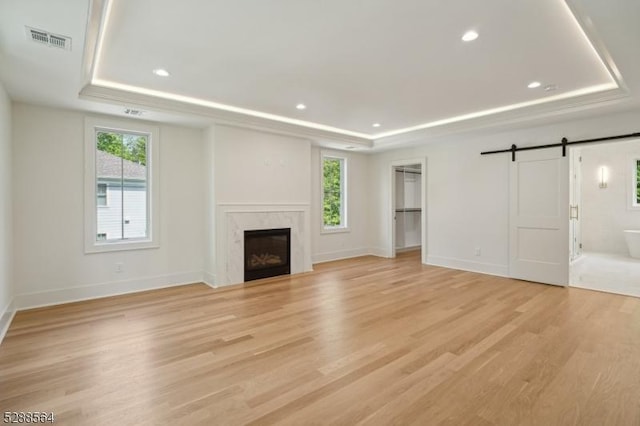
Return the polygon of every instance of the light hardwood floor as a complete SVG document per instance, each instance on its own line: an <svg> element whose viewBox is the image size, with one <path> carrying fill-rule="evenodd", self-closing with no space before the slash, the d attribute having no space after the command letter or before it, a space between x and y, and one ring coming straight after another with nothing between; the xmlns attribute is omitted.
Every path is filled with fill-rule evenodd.
<svg viewBox="0 0 640 426"><path fill-rule="evenodd" d="M567 289L421 265L416 253L407 253L394 260L367 257L318 265L313 273L267 280L256 285L219 291L200 284L19 312L0 348L0 411L54 411L57 424L107 425L148 424L277 424L558 425L640 425L640 299L576 289Z"/></svg>

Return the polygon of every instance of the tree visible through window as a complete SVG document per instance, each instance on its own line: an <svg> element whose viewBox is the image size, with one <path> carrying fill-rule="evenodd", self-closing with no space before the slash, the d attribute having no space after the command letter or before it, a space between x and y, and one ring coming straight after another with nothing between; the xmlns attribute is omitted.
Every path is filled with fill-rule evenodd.
<svg viewBox="0 0 640 426"><path fill-rule="evenodd" d="M342 158L328 157L323 157L323 223L325 228L337 228L346 226L345 213L345 160Z"/></svg>
<svg viewBox="0 0 640 426"><path fill-rule="evenodd" d="M148 193L148 170L147 166L148 144L148 135L102 130L97 130L96 135L96 205L103 207L97 211L97 230L96 241L111 241L147 238L149 234ZM107 198L109 202L108 207L106 202Z"/></svg>

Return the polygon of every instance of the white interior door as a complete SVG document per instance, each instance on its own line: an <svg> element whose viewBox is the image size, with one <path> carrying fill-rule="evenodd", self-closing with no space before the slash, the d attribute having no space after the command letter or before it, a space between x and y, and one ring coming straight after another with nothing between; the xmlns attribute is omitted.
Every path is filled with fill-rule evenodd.
<svg viewBox="0 0 640 426"><path fill-rule="evenodd" d="M569 278L569 157L563 157L559 148L516 152L516 161L511 162L510 173L510 277L543 283L567 286Z"/></svg>

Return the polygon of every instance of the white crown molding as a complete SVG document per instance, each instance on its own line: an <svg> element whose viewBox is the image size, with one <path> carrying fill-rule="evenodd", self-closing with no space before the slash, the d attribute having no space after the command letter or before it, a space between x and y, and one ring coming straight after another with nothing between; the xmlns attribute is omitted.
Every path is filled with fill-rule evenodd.
<svg viewBox="0 0 640 426"><path fill-rule="evenodd" d="M105 102L120 105L129 105L161 111L165 111L184 114L191 114L209 118L214 123L263 130L300 137L336 141L357 146L361 148L371 148L373 144L372 140L368 138L349 135L335 131L325 130L263 118L185 102L137 93L119 89L104 87L93 84L88 84L79 93L81 99Z"/></svg>
<svg viewBox="0 0 640 426"><path fill-rule="evenodd" d="M610 75L614 80L619 88L627 93L630 91L612 57L598 32L593 24L592 20L576 0L565 0L565 4L576 22L578 27L582 30L583 34Z"/></svg>
<svg viewBox="0 0 640 426"><path fill-rule="evenodd" d="M91 83L93 77L98 51L99 40L103 26L102 24L103 18L106 14L105 9L108 0L90 0L87 17L85 40L82 63L82 83L81 88Z"/></svg>
<svg viewBox="0 0 640 426"><path fill-rule="evenodd" d="M494 127L521 125L550 118L573 114L597 108L601 108L619 104L630 99L630 93L620 86L614 89L549 103L536 105L485 116L417 130L374 140L372 151L378 152L386 150L409 146L413 143L419 142L424 143L425 139L445 136L451 134Z"/></svg>

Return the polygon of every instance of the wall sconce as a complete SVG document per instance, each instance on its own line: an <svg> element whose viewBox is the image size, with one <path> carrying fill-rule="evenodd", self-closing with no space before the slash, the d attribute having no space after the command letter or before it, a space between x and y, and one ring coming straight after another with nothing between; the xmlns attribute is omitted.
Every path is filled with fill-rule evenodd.
<svg viewBox="0 0 640 426"><path fill-rule="evenodd" d="M607 188L607 182L608 178L607 173L607 168L603 166L601 167L600 168L600 177L599 186L602 190L603 189Z"/></svg>

